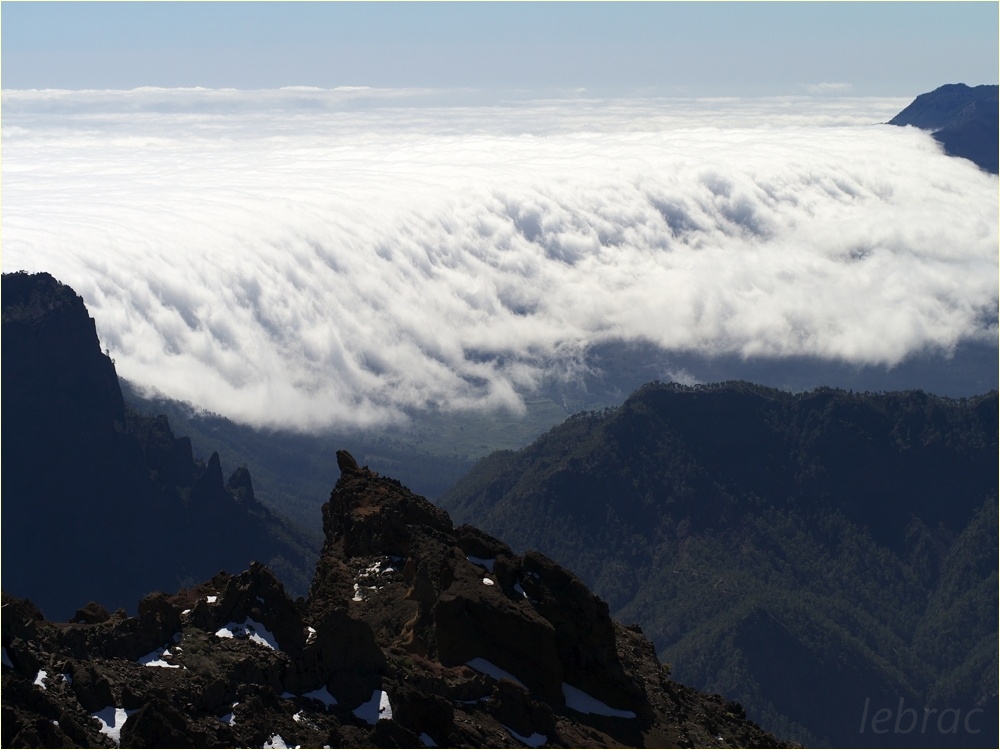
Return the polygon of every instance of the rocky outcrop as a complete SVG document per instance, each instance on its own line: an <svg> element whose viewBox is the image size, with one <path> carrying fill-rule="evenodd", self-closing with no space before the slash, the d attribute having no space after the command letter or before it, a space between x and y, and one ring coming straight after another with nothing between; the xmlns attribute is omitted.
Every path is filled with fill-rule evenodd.
<svg viewBox="0 0 1000 750"><path fill-rule="evenodd" d="M337 455L342 474L322 512L326 539L308 599L292 600L268 568L257 563L237 576L220 573L205 583L170 596L159 592L142 599L135 618L88 604L74 623L49 623L30 602L3 594L3 746L235 747L322 746L368 747L780 746L774 738L747 720L740 706L674 684L637 627L626 628L610 619L607 604L595 596L571 573L539 553L516 556L505 544L470 526L454 528L446 513L391 479L378 476L343 452Z"/></svg>

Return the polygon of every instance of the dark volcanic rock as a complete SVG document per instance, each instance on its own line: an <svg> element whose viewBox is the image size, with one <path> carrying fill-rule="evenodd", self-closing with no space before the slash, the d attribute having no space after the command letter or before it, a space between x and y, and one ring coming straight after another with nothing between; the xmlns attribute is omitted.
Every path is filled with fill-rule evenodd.
<svg viewBox="0 0 1000 750"><path fill-rule="evenodd" d="M3 595L3 746L110 746L107 725L114 724L122 747L340 746L345 747L483 746L777 746L781 744L746 719L740 707L672 683L645 637L610 620L607 606L570 573L536 552L518 558L505 544L470 526L454 529L447 514L392 480L381 477L339 453L342 475L323 510L327 539L308 600L293 601L266 567L257 563L238 575L219 574L203 584L170 596L157 592L140 601L138 618L89 606L82 623L46 622L30 602Z"/></svg>
<svg viewBox="0 0 1000 750"><path fill-rule="evenodd" d="M933 132L934 136L944 147L947 153L971 160L986 171L997 174L1000 133L998 114L998 85L983 85L972 87L962 84L948 84L928 93L922 94L890 121L891 125L910 125Z"/></svg>

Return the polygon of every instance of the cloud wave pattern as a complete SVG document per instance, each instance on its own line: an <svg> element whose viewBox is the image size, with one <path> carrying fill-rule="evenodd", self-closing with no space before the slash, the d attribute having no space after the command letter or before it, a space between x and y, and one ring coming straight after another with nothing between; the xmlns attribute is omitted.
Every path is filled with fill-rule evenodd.
<svg viewBox="0 0 1000 750"><path fill-rule="evenodd" d="M946 157L926 132L880 125L906 102L856 99L550 101L460 106L355 90L271 92L137 90L129 92L3 92L3 268L49 271L83 295L121 375L139 384L253 424L305 428L392 422L413 408L522 410L522 397L551 377L574 378L588 346L615 340L645 341L669 350L750 357L811 356L852 363L894 366L920 351L947 354L963 341L996 341L998 182L963 160Z"/></svg>

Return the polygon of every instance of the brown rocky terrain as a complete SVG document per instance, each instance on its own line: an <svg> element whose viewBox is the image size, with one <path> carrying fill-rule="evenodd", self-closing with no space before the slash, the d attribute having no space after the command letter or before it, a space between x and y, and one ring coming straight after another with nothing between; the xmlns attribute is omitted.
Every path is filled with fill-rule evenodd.
<svg viewBox="0 0 1000 750"><path fill-rule="evenodd" d="M740 705L675 684L637 626L624 627L610 618L608 604L589 592L577 577L537 552L516 556L504 543L468 525L454 528L448 514L397 483L360 466L343 450L337 454L342 475L323 510L325 544L308 599L291 600L270 570L256 562L240 575L219 574L203 584L171 595L153 593L141 600L135 618L90 602L68 623L47 622L32 602L3 594L2 744L6 747L383 747L400 746L549 747L622 746L778 747L784 745L748 720Z"/></svg>

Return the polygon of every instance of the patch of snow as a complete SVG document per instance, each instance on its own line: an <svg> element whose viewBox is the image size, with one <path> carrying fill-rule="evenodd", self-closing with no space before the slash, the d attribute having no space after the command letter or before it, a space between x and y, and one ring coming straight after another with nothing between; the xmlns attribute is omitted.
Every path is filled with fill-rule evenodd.
<svg viewBox="0 0 1000 750"><path fill-rule="evenodd" d="M274 635L260 623L248 617L243 623L230 622L225 626L216 631L215 636L222 638L247 638L262 645L275 650L281 650Z"/></svg>
<svg viewBox="0 0 1000 750"><path fill-rule="evenodd" d="M379 706L379 718L384 719L391 720L393 717L392 709L387 692L381 691Z"/></svg>
<svg viewBox="0 0 1000 750"><path fill-rule="evenodd" d="M354 587L354 595L351 601L360 602L364 600L359 584L355 582Z"/></svg>
<svg viewBox="0 0 1000 750"><path fill-rule="evenodd" d="M502 727L513 737L528 747L537 748L542 747L547 741L547 736L536 732L532 733L530 736L526 737L519 734L509 727L501 724Z"/></svg>
<svg viewBox="0 0 1000 750"><path fill-rule="evenodd" d="M513 587L514 591L522 595L522 597L527 599L529 597L524 590L519 582L516 582Z"/></svg>
<svg viewBox="0 0 1000 750"><path fill-rule="evenodd" d="M494 573L495 558L486 559L468 555L466 559L476 565L486 568L489 573Z"/></svg>
<svg viewBox="0 0 1000 750"><path fill-rule="evenodd" d="M206 597L206 599L207 603L211 604L216 603L218 598L217 595L211 595Z"/></svg>
<svg viewBox="0 0 1000 750"><path fill-rule="evenodd" d="M484 577L482 580L483 584L486 585L490 586L495 585L493 581L491 579Z"/></svg>
<svg viewBox="0 0 1000 750"><path fill-rule="evenodd" d="M606 704L581 690L563 682L562 688L567 707L584 714L594 714L603 716L625 718L635 718L636 714L632 711L611 708Z"/></svg>
<svg viewBox="0 0 1000 750"><path fill-rule="evenodd" d="M262 748L266 750L276 749L287 750L288 746L280 735L281 734L274 734L269 740L265 742Z"/></svg>
<svg viewBox="0 0 1000 750"><path fill-rule="evenodd" d="M232 710L228 713L222 716L218 717L219 721L220 721L231 726L235 725L234 710L238 704L238 701L232 704Z"/></svg>
<svg viewBox="0 0 1000 750"><path fill-rule="evenodd" d="M466 665L479 672L487 675L497 680L504 678L509 679L527 690L526 685L511 674L500 668L491 662L481 657L476 657L466 662Z"/></svg>
<svg viewBox="0 0 1000 750"><path fill-rule="evenodd" d="M317 631L311 626L307 626L307 636L306 643L307 645L315 641L317 635Z"/></svg>
<svg viewBox="0 0 1000 750"><path fill-rule="evenodd" d="M331 694L326 686L322 687L303 694L302 697L320 701L328 707L338 705L337 699Z"/></svg>
<svg viewBox="0 0 1000 750"><path fill-rule="evenodd" d="M170 655L169 649L161 648L153 651L141 657L137 660L139 664L149 667L180 668L180 665L171 664L163 660L161 657Z"/></svg>
<svg viewBox="0 0 1000 750"><path fill-rule="evenodd" d="M134 710L127 711L123 708L119 708L110 706L90 715L97 720L102 725L99 731L107 736L114 742L116 746L120 746L120 736L122 727Z"/></svg>
<svg viewBox="0 0 1000 750"><path fill-rule="evenodd" d="M0 662L2 662L2 665L11 668L13 668L12 662L10 660L5 646L2 650L2 655L0 655Z"/></svg>
<svg viewBox="0 0 1000 750"><path fill-rule="evenodd" d="M34 685L39 687L43 690L47 690L46 680L48 679L48 674L46 670L39 670L37 674L33 683Z"/></svg>
<svg viewBox="0 0 1000 750"><path fill-rule="evenodd" d="M392 719L392 711L388 696L385 692L379 689L375 689L370 700L362 704L352 712L360 719L372 725L376 724L379 719Z"/></svg>
<svg viewBox="0 0 1000 750"><path fill-rule="evenodd" d="M61 679L68 684L71 685L73 684L73 679L71 675L67 673L63 673L59 675Z"/></svg>
<svg viewBox="0 0 1000 750"><path fill-rule="evenodd" d="M302 711L300 710L293 715L293 720L298 723L302 721L303 720Z"/></svg>
<svg viewBox="0 0 1000 750"><path fill-rule="evenodd" d="M189 609L186 609L181 612L182 616L188 615L193 610Z"/></svg>
<svg viewBox="0 0 1000 750"><path fill-rule="evenodd" d="M435 741L425 732L420 734L419 738L425 747L437 747Z"/></svg>

